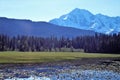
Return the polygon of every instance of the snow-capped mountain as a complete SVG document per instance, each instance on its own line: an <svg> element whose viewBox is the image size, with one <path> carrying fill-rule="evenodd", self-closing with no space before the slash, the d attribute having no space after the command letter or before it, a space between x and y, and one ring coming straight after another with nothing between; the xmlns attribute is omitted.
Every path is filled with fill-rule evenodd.
<svg viewBox="0 0 120 80"><path fill-rule="evenodd" d="M83 9L79 9L77 8L75 9L69 13L64 15L59 18L55 18L55 19L49 21L50 23L62 26L71 27L77 28L80 29L88 30L92 30L96 32L103 33L107 34L116 33L120 32L120 17L110 17L105 15L99 14L97 14L95 15L88 11Z"/></svg>

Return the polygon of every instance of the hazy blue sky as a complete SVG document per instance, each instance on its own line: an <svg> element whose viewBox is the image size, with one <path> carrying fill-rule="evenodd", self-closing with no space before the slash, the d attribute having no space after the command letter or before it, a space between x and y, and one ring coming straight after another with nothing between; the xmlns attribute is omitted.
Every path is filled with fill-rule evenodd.
<svg viewBox="0 0 120 80"><path fill-rule="evenodd" d="M0 0L0 17L16 18L21 19L30 19L34 21L49 21L49 20L60 16L64 14L68 13L74 9L75 8L86 9L93 13L94 14L101 13L105 15L114 16L120 16L120 0Z"/></svg>

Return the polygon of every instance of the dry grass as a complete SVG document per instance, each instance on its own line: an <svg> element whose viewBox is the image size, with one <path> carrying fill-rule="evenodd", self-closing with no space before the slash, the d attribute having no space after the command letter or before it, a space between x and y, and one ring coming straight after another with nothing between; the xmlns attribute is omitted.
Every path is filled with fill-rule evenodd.
<svg viewBox="0 0 120 80"><path fill-rule="evenodd" d="M58 61L67 60L71 59L86 58L99 58L114 57L120 57L120 55L118 54L100 54L96 53L98 54L93 53L95 54L91 53L76 52L11 52L13 51L9 52L10 51L6 52L0 52L0 63L36 63L43 62Z"/></svg>

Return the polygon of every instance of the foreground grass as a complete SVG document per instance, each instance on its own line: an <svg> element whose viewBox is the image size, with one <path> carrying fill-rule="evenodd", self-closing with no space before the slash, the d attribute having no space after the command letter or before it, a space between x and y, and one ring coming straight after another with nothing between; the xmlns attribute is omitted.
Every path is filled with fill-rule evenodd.
<svg viewBox="0 0 120 80"><path fill-rule="evenodd" d="M120 55L114 54L96 54L90 53L76 52L0 52L0 63L35 63L44 62L57 61L68 60L82 58L98 58L113 57L120 57Z"/></svg>

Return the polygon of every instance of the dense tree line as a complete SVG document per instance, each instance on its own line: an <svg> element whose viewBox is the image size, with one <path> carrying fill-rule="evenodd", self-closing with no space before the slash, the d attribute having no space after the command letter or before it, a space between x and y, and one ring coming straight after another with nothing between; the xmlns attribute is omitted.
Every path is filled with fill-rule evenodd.
<svg viewBox="0 0 120 80"><path fill-rule="evenodd" d="M120 53L120 34L106 35L101 34L97 34L94 36L80 36L73 38L72 39L63 37L59 38L52 36L47 38L41 37L26 36L22 36L10 37L6 35L0 35L0 51L79 51L99 53Z"/></svg>

